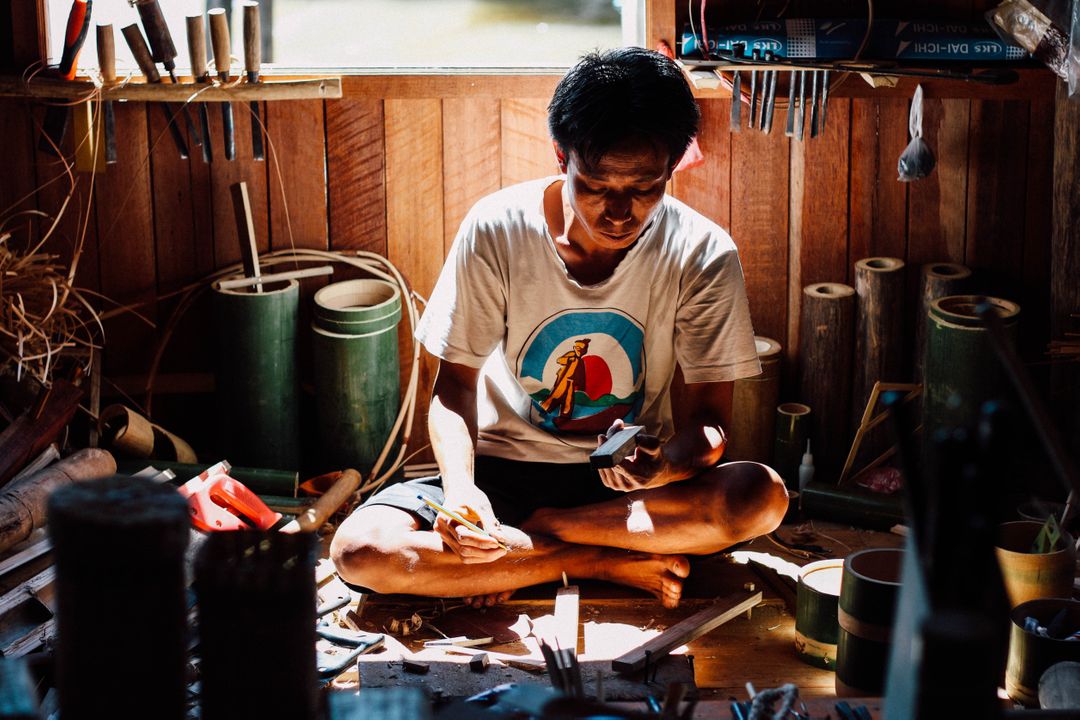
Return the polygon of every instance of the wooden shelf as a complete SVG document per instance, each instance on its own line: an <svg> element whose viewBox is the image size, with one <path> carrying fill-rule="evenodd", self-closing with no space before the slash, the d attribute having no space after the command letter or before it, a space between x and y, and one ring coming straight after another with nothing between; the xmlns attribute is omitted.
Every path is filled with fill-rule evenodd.
<svg viewBox="0 0 1080 720"><path fill-rule="evenodd" d="M938 99L1019 100L1030 100L1052 97L1055 92L1057 77L1046 68L1022 68L1016 70L1019 76L1017 83L1005 85L996 85L952 79L923 79L907 77L896 78L895 87L873 87L855 73L847 73L848 79L831 91L832 98L868 98L911 97L917 85L921 83L926 97ZM687 65L684 69L698 99L718 98L731 98L730 89L723 87L701 87L701 77L695 77L695 71ZM833 72L834 81L843 74ZM778 102L781 94L786 98L786 93L778 93Z"/></svg>
<svg viewBox="0 0 1080 720"><path fill-rule="evenodd" d="M147 84L140 79L101 90L103 100L147 102L228 102L274 100L334 99L342 97L342 82L340 77L317 77L311 78L272 80L256 83L243 82L226 86L197 84L187 78L187 82ZM0 81L0 96L72 99L86 98L96 92L94 83L87 81L66 81L51 79L35 79L27 84L21 78L2 77Z"/></svg>

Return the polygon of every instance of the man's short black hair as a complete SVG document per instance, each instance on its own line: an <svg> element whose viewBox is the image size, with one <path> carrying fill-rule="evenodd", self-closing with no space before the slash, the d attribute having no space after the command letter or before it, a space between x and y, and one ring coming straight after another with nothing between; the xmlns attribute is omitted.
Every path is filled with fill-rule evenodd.
<svg viewBox="0 0 1080 720"><path fill-rule="evenodd" d="M548 109L549 131L563 153L576 152L587 165L594 165L610 150L628 141L645 140L667 149L672 166L679 161L699 127L700 110L680 69L674 62L659 53L635 47L625 47L599 53L593 52L583 57L558 84Z"/></svg>

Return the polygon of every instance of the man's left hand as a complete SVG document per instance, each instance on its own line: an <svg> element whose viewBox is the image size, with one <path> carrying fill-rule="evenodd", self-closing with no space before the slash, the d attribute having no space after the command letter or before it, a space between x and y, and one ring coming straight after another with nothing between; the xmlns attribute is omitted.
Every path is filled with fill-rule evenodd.
<svg viewBox="0 0 1080 720"><path fill-rule="evenodd" d="M662 486L673 480L670 464L664 455L661 441L658 437L641 432L636 437L636 450L615 467L598 470L603 484L612 489L625 492ZM598 436L598 447L604 443L609 437L623 428L625 423L617 419L605 435Z"/></svg>

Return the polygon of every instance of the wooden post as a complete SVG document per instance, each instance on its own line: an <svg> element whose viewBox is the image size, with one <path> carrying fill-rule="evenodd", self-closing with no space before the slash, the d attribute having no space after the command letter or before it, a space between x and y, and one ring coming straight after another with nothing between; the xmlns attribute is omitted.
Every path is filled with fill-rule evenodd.
<svg viewBox="0 0 1080 720"><path fill-rule="evenodd" d="M1056 96L1051 257L1051 337L1056 340L1065 339L1065 333L1080 331L1080 292L1080 215L1080 135L1080 102L1068 101L1066 83L1059 81ZM1057 366L1052 378L1052 395L1064 436L1072 439L1069 449L1075 454L1080 451L1080 365L1071 363Z"/></svg>

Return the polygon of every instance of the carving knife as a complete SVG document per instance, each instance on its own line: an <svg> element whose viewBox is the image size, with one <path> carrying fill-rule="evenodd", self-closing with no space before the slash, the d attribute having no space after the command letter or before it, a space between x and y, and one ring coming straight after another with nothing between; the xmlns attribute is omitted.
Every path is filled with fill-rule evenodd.
<svg viewBox="0 0 1080 720"><path fill-rule="evenodd" d="M824 133L826 125L826 115L829 96L830 70L823 70L820 109L820 132Z"/></svg>
<svg viewBox="0 0 1080 720"><path fill-rule="evenodd" d="M762 112L761 128L765 134L770 134L772 128L775 104L776 86L778 78L778 70L771 70L766 73L765 94ZM775 54L771 51L767 51L765 57L766 63L773 63L778 62Z"/></svg>
<svg viewBox="0 0 1080 720"><path fill-rule="evenodd" d="M794 137L795 106L796 96L797 73L793 71L788 71L787 75L789 82L789 87L785 135L788 137Z"/></svg>
<svg viewBox="0 0 1080 720"><path fill-rule="evenodd" d="M248 82L256 84L259 80L261 61L261 36L259 6L258 2L245 2L243 6L243 25L245 68ZM252 151L254 160L261 161L265 159L260 104L259 100L252 100L249 104L252 115L251 129L252 143Z"/></svg>
<svg viewBox="0 0 1080 720"><path fill-rule="evenodd" d="M819 88L820 71L812 71L812 85L810 115L810 137L813 138L817 137L819 132L819 103L820 101Z"/></svg>
<svg viewBox="0 0 1080 720"><path fill-rule="evenodd" d="M806 75L807 71L801 69L798 73L798 104L795 119L795 135L797 140L802 141L804 137L805 113L806 89Z"/></svg>
<svg viewBox="0 0 1080 720"><path fill-rule="evenodd" d="M122 33L135 59L148 83L161 84L161 77L153 60L148 47L137 24L132 24L122 28ZM156 104L164 114L169 129L181 158L187 159L189 155L186 141L180 129L173 120L173 113L168 103L160 102Z"/></svg>
<svg viewBox="0 0 1080 720"><path fill-rule="evenodd" d="M739 132L741 129L741 72L736 68L733 72L732 87L732 103L730 121L729 123L731 132ZM743 57L745 46L739 42L733 45L732 51L733 55L739 58Z"/></svg>
<svg viewBox="0 0 1080 720"><path fill-rule="evenodd" d="M109 87L116 82L115 63L115 49L113 28L111 24L99 24L96 28L97 50L99 69L104 84ZM105 99L102 103L102 116L104 127L105 155L107 164L113 164L117 162L117 152L115 134L115 118L113 101Z"/></svg>
<svg viewBox="0 0 1080 720"><path fill-rule="evenodd" d="M178 81L175 72L175 58L177 54L171 34L165 21L158 0L137 0L137 6L151 50L153 63L162 63L170 77L172 83L177 85ZM191 141L196 145L202 145L202 140L200 134L197 130L186 105L182 105L181 108Z"/></svg>
<svg viewBox="0 0 1080 720"><path fill-rule="evenodd" d="M224 8L213 8L207 12L210 20L211 40L215 61L215 65L219 78L224 84L228 84L231 64L230 52L231 48L228 23ZM222 102L223 139L226 159L232 161L235 157L235 139L232 108L230 102Z"/></svg>
<svg viewBox="0 0 1080 720"><path fill-rule="evenodd" d="M207 61L204 18L201 14L186 17L187 40L192 69L192 74L196 83L209 84L211 80L207 67ZM207 102L200 102L199 107L200 121L203 139L202 154L204 162L209 163L213 161Z"/></svg>

